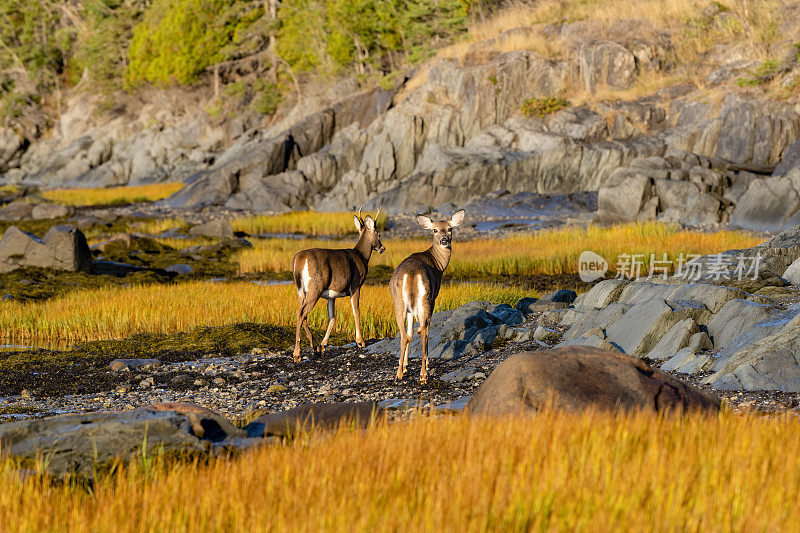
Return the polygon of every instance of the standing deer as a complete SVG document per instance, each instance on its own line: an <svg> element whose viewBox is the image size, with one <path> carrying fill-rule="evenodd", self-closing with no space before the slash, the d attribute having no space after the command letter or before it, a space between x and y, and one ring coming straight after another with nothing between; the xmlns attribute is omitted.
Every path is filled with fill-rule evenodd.
<svg viewBox="0 0 800 533"><path fill-rule="evenodd" d="M380 236L375 222L380 214L380 207L374 221L368 214L363 220L361 216L362 205L354 219L355 225L360 235L353 249L309 249L298 252L293 258L291 265L300 303L297 313L296 340L294 351L294 362L300 361L301 326L303 327L311 345L312 353L324 353L335 322L335 299L349 296L355 323L355 339L358 346L365 347L361 331L359 303L360 289L366 279L369 261L373 250L383 253L385 249L380 240ZM307 322L307 317L321 296L327 300L328 319L327 330L318 350L311 332Z"/></svg>
<svg viewBox="0 0 800 533"><path fill-rule="evenodd" d="M401 334L401 347L397 378L402 379L407 368L410 345L415 320L420 323L419 332L422 344L422 364L420 374L421 383L427 382L428 350L428 336L430 321L441 284L443 274L449 263L452 249L452 228L460 225L466 216L463 209L457 212L448 220L434 222L427 216L417 215L417 222L422 228L433 231L433 244L427 250L410 255L395 270L390 280L390 290L394 304L396 320Z"/></svg>

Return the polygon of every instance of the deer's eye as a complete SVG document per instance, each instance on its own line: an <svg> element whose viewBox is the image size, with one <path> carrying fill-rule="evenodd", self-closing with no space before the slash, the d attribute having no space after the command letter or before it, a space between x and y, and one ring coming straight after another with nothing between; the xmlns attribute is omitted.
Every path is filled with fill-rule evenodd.
<svg viewBox="0 0 800 533"><path fill-rule="evenodd" d="M434 233L438 233L438 229L434 229L433 231Z"/></svg>

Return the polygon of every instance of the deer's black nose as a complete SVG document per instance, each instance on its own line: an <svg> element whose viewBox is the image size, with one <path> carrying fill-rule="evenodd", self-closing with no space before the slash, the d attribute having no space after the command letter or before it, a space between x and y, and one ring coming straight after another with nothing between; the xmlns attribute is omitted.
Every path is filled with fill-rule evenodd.
<svg viewBox="0 0 800 533"><path fill-rule="evenodd" d="M440 241L440 245L446 247L450 246L451 242L451 239L447 238L442 238Z"/></svg>

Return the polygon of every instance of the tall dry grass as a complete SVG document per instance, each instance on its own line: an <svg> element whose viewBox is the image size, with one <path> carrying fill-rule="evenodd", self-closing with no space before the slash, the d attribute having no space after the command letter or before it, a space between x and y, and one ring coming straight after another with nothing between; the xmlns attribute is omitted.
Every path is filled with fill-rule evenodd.
<svg viewBox="0 0 800 533"><path fill-rule="evenodd" d="M255 322L294 327L297 304L297 293L294 285L263 286L247 282L220 283L202 282L187 282L173 285L153 285L122 288L118 287L72 292L60 297L41 302L6 302L0 305L0 339L10 342L33 343L39 342L96 340L122 338L137 333L171 333L187 331L199 326L210 326L246 322ZM361 324L365 338L393 336L397 333L391 297L387 287L364 286L361 295ZM449 309L471 301L482 300L510 303L532 293L518 288L476 283L446 284L437 300L437 310ZM337 308L337 325L333 331L353 335L354 323L348 299L340 299ZM328 320L323 300L310 316L310 327L322 328Z"/></svg>
<svg viewBox="0 0 800 533"><path fill-rule="evenodd" d="M242 231L252 235L272 233L302 233L314 236L343 236L357 233L354 221L354 212L335 212L325 213L310 211L296 211L277 215L258 215L239 218L232 222L235 231ZM378 217L377 224L380 230L384 228L386 221L386 215L382 214ZM370 215L374 217L376 213L370 212L362 212L362 216Z"/></svg>
<svg viewBox="0 0 800 533"><path fill-rule="evenodd" d="M546 57L567 60L574 51L570 42L571 36L561 36L541 31L550 26L565 23L577 23L576 32L582 32L590 40L623 40L634 38L644 41L658 41L663 34L669 35L672 47L667 60L674 65L671 73L652 73L638 78L634 87L621 92L606 89L590 94L579 84L568 89L565 94L575 103L597 102L610 98L637 98L678 81L691 80L702 86L708 68L702 57L716 46L731 46L751 59L766 59L774 56L778 25L783 22L780 8L788 3L784 0L734 0L719 2L688 0L640 0L633 2L626 0L538 0L519 2L517 6L504 9L487 19L473 24L466 38L440 50L428 66L446 57L463 61L477 43L483 43L484 52L533 51ZM405 96L425 82L427 69L422 68L404 90ZM504 31L526 27L535 31L525 33L521 32L498 38ZM713 19L707 15L714 10L723 10L722 16Z"/></svg>
<svg viewBox="0 0 800 533"><path fill-rule="evenodd" d="M268 447L231 460L217 459L206 465L137 463L95 483L91 491L35 478L22 481L10 462L0 463L0 523L5 531L454 531L797 531L800 527L800 438L800 422L794 417L761 417L724 414L719 416L657 417L647 414L585 413L543 413L532 417L485 420L425 418L407 423L381 424L367 431L341 430L336 434L299 439L286 447Z"/></svg>
<svg viewBox="0 0 800 533"><path fill-rule="evenodd" d="M99 188L54 189L41 192L40 195L46 199L60 204L81 206L96 205L115 205L160 200L173 194L183 187L183 183L159 183L147 185Z"/></svg>
<svg viewBox="0 0 800 533"><path fill-rule="evenodd" d="M650 254L656 254L659 261L665 252L671 260L676 260L680 254L705 254L752 246L764 240L748 232L724 231L709 233L681 230L678 226L649 222L605 227L591 225L586 228L572 227L498 239L479 239L459 242L457 234L453 246L453 256L447 271L448 275L466 278L486 275L501 276L505 275L522 276L571 273L577 272L579 254L585 250L591 250L605 257L614 271L619 254L644 254L645 266L649 265ZM349 241L334 242L319 240L300 241L288 239L255 240L253 248L244 250L236 257L241 273L289 271L291 259L298 250L313 247L342 247L353 246ZM430 239L421 240L383 240L387 252L381 255L373 253L370 265L384 265L394 268L411 253L430 247Z"/></svg>

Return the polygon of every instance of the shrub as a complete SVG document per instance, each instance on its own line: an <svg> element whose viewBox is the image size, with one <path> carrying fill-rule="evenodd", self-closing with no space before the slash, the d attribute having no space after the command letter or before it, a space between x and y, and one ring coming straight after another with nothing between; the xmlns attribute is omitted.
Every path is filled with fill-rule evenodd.
<svg viewBox="0 0 800 533"><path fill-rule="evenodd" d="M126 75L126 81L129 86L135 86L146 81L161 85L174 83L192 84L206 67L226 59L222 52L224 47L238 38L246 27L263 15L263 4L252 2L228 2L224 0L155 0L145 13L142 21L134 29L128 55L130 61Z"/></svg>
<svg viewBox="0 0 800 533"><path fill-rule="evenodd" d="M767 59L762 64L757 67L752 76L745 77L737 79L737 84L742 87L752 87L757 86L772 80L777 73L778 68L778 64L777 60L771 59Z"/></svg>
<svg viewBox="0 0 800 533"><path fill-rule="evenodd" d="M531 98L524 101L521 108L522 114L527 117L537 116L538 117L543 117L570 106L570 102L563 98L559 97L549 97L547 98Z"/></svg>

